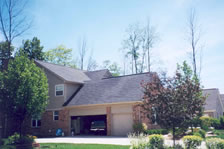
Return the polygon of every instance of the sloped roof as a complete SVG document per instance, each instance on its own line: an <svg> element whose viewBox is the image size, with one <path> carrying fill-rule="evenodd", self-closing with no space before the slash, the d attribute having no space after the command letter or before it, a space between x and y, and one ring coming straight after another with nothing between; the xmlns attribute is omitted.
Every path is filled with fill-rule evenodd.
<svg viewBox="0 0 224 149"><path fill-rule="evenodd" d="M220 94L221 99L223 106L224 104L224 94Z"/></svg>
<svg viewBox="0 0 224 149"><path fill-rule="evenodd" d="M103 69L103 70L89 71L83 72L92 80L96 80L94 81L99 80L106 78L112 77L112 75L109 71L108 69Z"/></svg>
<svg viewBox="0 0 224 149"><path fill-rule="evenodd" d="M143 80L145 81L149 81L150 77L149 73L143 73L141 74L131 75L125 76L115 77L104 79L97 81L90 81L85 83L82 88L68 104L68 106L81 105L101 104L110 103L128 102L141 101L143 96L143 93L142 88L140 84Z"/></svg>
<svg viewBox="0 0 224 149"><path fill-rule="evenodd" d="M56 75L58 76L62 79L68 82L79 83L84 83L84 81L89 81L90 79L84 72L84 71L61 65L58 65L50 63L37 60L35 60L36 63L52 72Z"/></svg>
<svg viewBox="0 0 224 149"><path fill-rule="evenodd" d="M207 96L206 101L205 110L216 110L218 102L219 99L220 101L219 97L219 93L218 89L214 88L215 89L204 89L203 92L203 96Z"/></svg>

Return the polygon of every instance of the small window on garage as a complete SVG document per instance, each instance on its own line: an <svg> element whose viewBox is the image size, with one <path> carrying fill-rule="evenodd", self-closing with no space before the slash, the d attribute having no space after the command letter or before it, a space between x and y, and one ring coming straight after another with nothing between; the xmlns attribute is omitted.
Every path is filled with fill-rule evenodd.
<svg viewBox="0 0 224 149"><path fill-rule="evenodd" d="M53 120L59 120L59 111L53 111Z"/></svg>
<svg viewBox="0 0 224 149"><path fill-rule="evenodd" d="M63 96L64 94L64 85L62 84L58 85L56 85L55 88L55 96Z"/></svg>

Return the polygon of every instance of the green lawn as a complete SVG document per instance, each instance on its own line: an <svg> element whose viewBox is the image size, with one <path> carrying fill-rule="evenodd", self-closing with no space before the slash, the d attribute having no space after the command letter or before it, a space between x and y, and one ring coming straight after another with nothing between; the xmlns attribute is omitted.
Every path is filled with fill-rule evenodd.
<svg viewBox="0 0 224 149"><path fill-rule="evenodd" d="M63 143L65 144L55 143L42 143L44 144L39 144L41 145L40 149L129 149L129 146L115 145L111 145L95 144L67 144ZM1 149L15 149L15 147L9 146L0 146Z"/></svg>
<svg viewBox="0 0 224 149"><path fill-rule="evenodd" d="M41 149L75 149L73 148L78 149L129 149L129 146L115 145L111 145L95 144L62 144L56 143L58 144L54 143L48 144L49 143L44 143L42 144L41 145Z"/></svg>
<svg viewBox="0 0 224 149"><path fill-rule="evenodd" d="M214 132L213 130L214 134L218 135L214 137L216 138L219 138L224 139L224 130L214 130Z"/></svg>

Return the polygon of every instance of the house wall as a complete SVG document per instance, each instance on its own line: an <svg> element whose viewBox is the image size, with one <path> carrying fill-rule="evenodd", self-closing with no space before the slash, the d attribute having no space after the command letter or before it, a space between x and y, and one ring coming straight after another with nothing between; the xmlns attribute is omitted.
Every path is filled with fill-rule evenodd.
<svg viewBox="0 0 224 149"><path fill-rule="evenodd" d="M64 85L65 93L65 101L67 101L75 92L80 86L80 84L71 83L67 83Z"/></svg>
<svg viewBox="0 0 224 149"><path fill-rule="evenodd" d="M52 137L56 135L56 130L59 128L61 128L66 136L70 135L69 128L70 120L68 115L68 110L64 109L59 111L59 120L53 120L53 111L47 111L44 113L43 114L41 118L41 127L37 128L33 128L31 125L31 118L27 118L24 126L24 130L27 134L31 134L40 137Z"/></svg>
<svg viewBox="0 0 224 149"><path fill-rule="evenodd" d="M133 119L134 123L145 123L147 125L148 129L156 129L160 128L160 126L156 124L153 124L149 118L148 118L146 113L142 107L139 105L137 104L132 106L133 110Z"/></svg>

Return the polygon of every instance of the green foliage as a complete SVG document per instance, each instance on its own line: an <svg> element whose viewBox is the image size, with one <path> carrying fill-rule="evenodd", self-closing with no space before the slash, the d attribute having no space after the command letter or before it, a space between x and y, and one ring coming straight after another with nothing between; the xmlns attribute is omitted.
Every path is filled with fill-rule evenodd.
<svg viewBox="0 0 224 149"><path fill-rule="evenodd" d="M52 63L57 64L63 65L66 66L76 67L74 63L72 61L72 49L69 49L67 48L63 45L59 45L57 48L49 50L46 52L45 53L45 60Z"/></svg>
<svg viewBox="0 0 224 149"><path fill-rule="evenodd" d="M223 129L224 129L224 116L220 117L220 128Z"/></svg>
<svg viewBox="0 0 224 149"><path fill-rule="evenodd" d="M171 147L169 146L164 146L164 149L185 149L181 146L183 145L177 144L176 145Z"/></svg>
<svg viewBox="0 0 224 149"><path fill-rule="evenodd" d="M217 135L216 137L219 138L224 139L224 130L213 130L213 133Z"/></svg>
<svg viewBox="0 0 224 149"><path fill-rule="evenodd" d="M138 122L133 124L133 129L134 133L144 133L147 129L147 125L143 123Z"/></svg>
<svg viewBox="0 0 224 149"><path fill-rule="evenodd" d="M130 149L144 149L149 145L148 143L147 136L142 133L138 134L140 133L132 133L128 135L128 137L130 140L130 145L131 143Z"/></svg>
<svg viewBox="0 0 224 149"><path fill-rule="evenodd" d="M154 134L156 135L151 135L147 138L149 138L149 145L150 143L149 148L150 149L162 149L163 148L164 140L163 136L161 135L160 135Z"/></svg>
<svg viewBox="0 0 224 149"><path fill-rule="evenodd" d="M201 129L194 129L194 131L193 135L198 136L202 138L205 138L206 134L206 131Z"/></svg>
<svg viewBox="0 0 224 149"><path fill-rule="evenodd" d="M33 37L33 38L30 42L30 40L23 41L23 45L22 46L16 54L16 55L20 56L22 55L26 55L31 61L31 59L40 60L44 60L44 57L43 46L40 45L40 41L37 37Z"/></svg>
<svg viewBox="0 0 224 149"><path fill-rule="evenodd" d="M5 140L4 145L9 145L16 144L16 143L19 138L19 134L18 133L15 133L11 136L10 136Z"/></svg>
<svg viewBox="0 0 224 149"><path fill-rule="evenodd" d="M184 144L186 148L187 149L197 149L198 146L200 146L203 140L201 137L197 136L185 136L183 139Z"/></svg>
<svg viewBox="0 0 224 149"><path fill-rule="evenodd" d="M166 129L148 129L150 130L146 130L146 134L150 135L154 134L158 134L163 135L167 134L170 132Z"/></svg>
<svg viewBox="0 0 224 149"><path fill-rule="evenodd" d="M215 128L216 129L221 129L222 128L221 125L220 120L215 118L212 118L211 122L211 126ZM221 118L220 117L220 119L221 119Z"/></svg>
<svg viewBox="0 0 224 149"><path fill-rule="evenodd" d="M206 139L206 145L208 149L223 149L224 147L224 140L219 138L209 138L211 139Z"/></svg>
<svg viewBox="0 0 224 149"><path fill-rule="evenodd" d="M14 47L12 45L9 51L8 48L8 42L0 42L0 61L2 59L6 59L10 58L13 51L14 51Z"/></svg>
<svg viewBox="0 0 224 149"><path fill-rule="evenodd" d="M201 128L207 131L207 129L208 131L210 126L211 128L212 120L214 118L212 118L208 116L202 116L201 118L200 116L201 124Z"/></svg>
<svg viewBox="0 0 224 149"><path fill-rule="evenodd" d="M103 60L103 64L102 68L107 69L110 71L113 76L119 76L121 73L121 69L117 63L116 62L112 63L111 62L110 60L105 60L104 62Z"/></svg>
<svg viewBox="0 0 224 149"><path fill-rule="evenodd" d="M40 116L42 112L44 112L48 102L48 83L47 78L44 72L40 68L36 66L34 62L29 60L26 56L16 56L15 59L10 61L8 66L8 70L0 73L0 107L8 116L12 116L16 118L18 125L18 129L21 130L22 124L26 116L29 117L36 117Z"/></svg>

